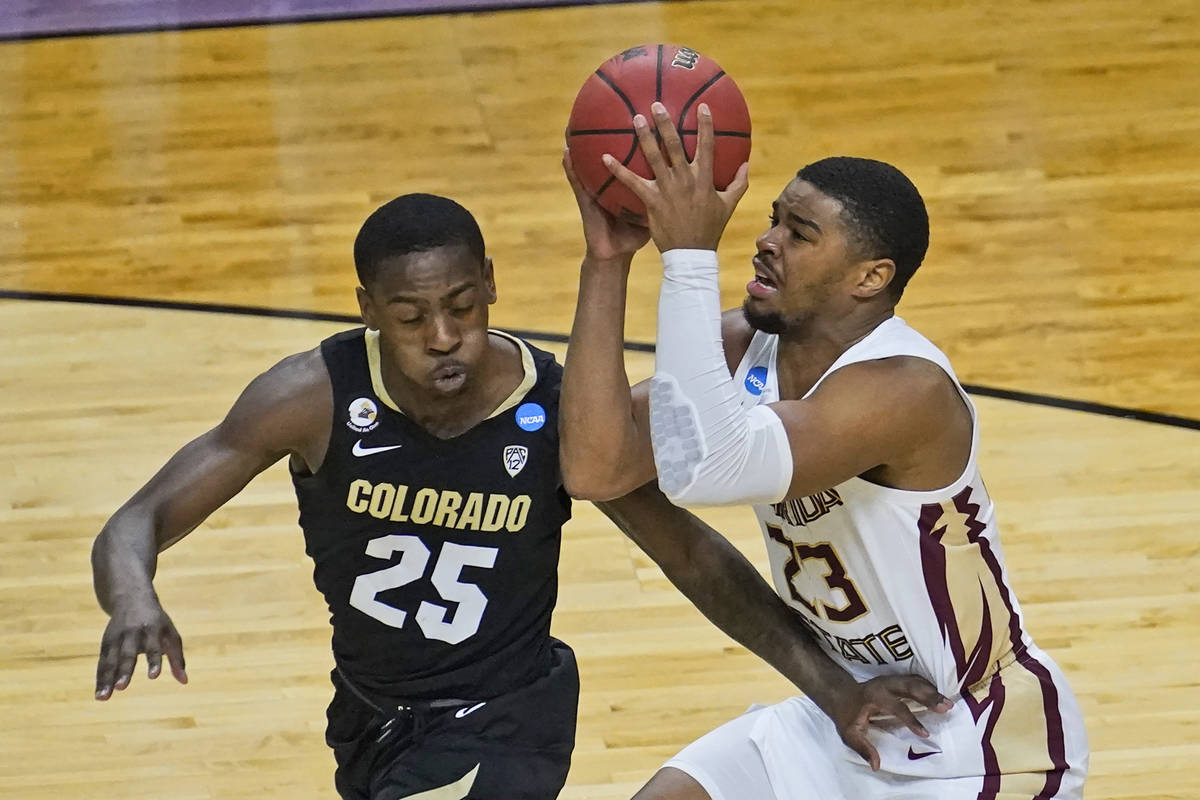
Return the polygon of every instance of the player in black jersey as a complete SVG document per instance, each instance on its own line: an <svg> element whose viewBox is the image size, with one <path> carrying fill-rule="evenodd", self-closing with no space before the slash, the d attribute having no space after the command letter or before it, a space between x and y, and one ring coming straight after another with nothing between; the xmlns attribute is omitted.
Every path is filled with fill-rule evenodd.
<svg viewBox="0 0 1200 800"><path fill-rule="evenodd" d="M102 640L95 689L100 701L129 686L139 653L145 654L151 679L160 675L164 654L176 679L186 684L181 638L155 594L152 581L160 551L180 540L264 469L288 456L315 580L331 609L335 663L326 737L338 763L335 782L344 799L395 800L415 795L478 800L555 798L565 781L575 734L579 674L570 648L549 636L561 527L571 512L560 474L557 415L561 370L550 355L488 327L488 306L497 298L493 274L478 227L467 211L446 198L409 194L385 205L369 217L354 244L361 312L367 328L335 335L316 348L285 359L251 382L219 425L184 447L108 521L92 548L96 595L110 618ZM668 503L653 483L602 507L661 565L668 576L717 625L798 683L819 683L829 672L821 652L798 633L794 616L734 547L690 514ZM626 228L620 250L637 250L646 233ZM854 709L870 710L869 698L848 695Z"/></svg>
<svg viewBox="0 0 1200 800"><path fill-rule="evenodd" d="M549 635L562 525L571 515L559 472L557 412L561 368L551 355L488 327L488 306L497 299L492 266L475 220L458 203L429 195L405 195L379 208L364 224L354 244L359 303L366 327L332 336L314 350L287 358L251 382L220 425L187 445L109 520L92 549L97 597L111 618L103 637L95 690L98 700L128 686L139 651L146 654L150 678L159 674L164 653L177 680L187 682L180 638L151 585L158 552L186 535L262 470L288 455L315 580L332 613L335 694L328 711L327 740L337 760L336 785L343 798L390 800L435 790L450 798L555 798L566 779L575 730L579 678L572 651Z"/></svg>

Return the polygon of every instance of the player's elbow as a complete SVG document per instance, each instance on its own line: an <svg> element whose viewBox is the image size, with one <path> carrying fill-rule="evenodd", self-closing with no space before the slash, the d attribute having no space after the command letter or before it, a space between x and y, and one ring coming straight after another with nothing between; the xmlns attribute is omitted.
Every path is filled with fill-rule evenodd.
<svg viewBox="0 0 1200 800"><path fill-rule="evenodd" d="M655 466L663 493L676 505L684 508L777 502L786 495L792 477L793 465L788 436L780 418L768 408L759 406L747 412L729 414L721 428L712 426L705 431L691 404L676 403L673 407L669 402L651 408L651 431Z"/></svg>
<svg viewBox="0 0 1200 800"><path fill-rule="evenodd" d="M573 498L595 502L611 500L621 497L647 481L652 475L637 480L636 471L629 468L619 449L613 448L610 441L598 442L563 435L560 445L560 462L564 487Z"/></svg>
<svg viewBox="0 0 1200 800"><path fill-rule="evenodd" d="M629 490L617 480L618 476L610 470L591 469L580 465L571 466L564 457L562 466L563 484L566 491L574 499L597 502L613 500L626 494Z"/></svg>

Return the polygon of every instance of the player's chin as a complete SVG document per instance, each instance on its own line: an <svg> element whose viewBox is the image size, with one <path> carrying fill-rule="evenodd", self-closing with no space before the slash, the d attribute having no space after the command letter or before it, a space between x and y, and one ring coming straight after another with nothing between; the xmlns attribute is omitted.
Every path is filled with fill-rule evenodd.
<svg viewBox="0 0 1200 800"><path fill-rule="evenodd" d="M742 312L746 321L753 329L770 334L778 334L784 332L786 326L783 314L776 308L772 298L757 298L749 294L742 304Z"/></svg>

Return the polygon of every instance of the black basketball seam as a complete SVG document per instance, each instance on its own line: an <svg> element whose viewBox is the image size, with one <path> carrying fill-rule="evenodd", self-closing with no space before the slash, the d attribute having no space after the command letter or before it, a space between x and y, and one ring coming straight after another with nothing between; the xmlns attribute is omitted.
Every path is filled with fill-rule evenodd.
<svg viewBox="0 0 1200 800"><path fill-rule="evenodd" d="M568 137L573 136L607 135L608 134L627 134L636 135L636 130L633 128L614 128L612 129L584 129L568 131Z"/></svg>
<svg viewBox="0 0 1200 800"><path fill-rule="evenodd" d="M636 135L629 152L621 162L623 166L627 166L637 152L638 146L638 141ZM606 190L616 179L616 175L610 175L608 178L597 191L596 196L597 198L606 191Z"/></svg>
<svg viewBox="0 0 1200 800"><path fill-rule="evenodd" d="M661 43L657 48L656 79L656 91L655 98L656 102L661 102L662 98L662 75L663 69L662 65L663 57L663 46Z"/></svg>
<svg viewBox="0 0 1200 800"><path fill-rule="evenodd" d="M743 138L751 138L751 133L740 131L731 131L713 130L714 136L736 137ZM698 129L679 129L680 136L698 135Z"/></svg>
<svg viewBox="0 0 1200 800"><path fill-rule="evenodd" d="M624 93L613 81L613 80L599 69L594 73L613 90L624 103L627 107L632 118L636 111L631 101Z"/></svg>
<svg viewBox="0 0 1200 800"><path fill-rule="evenodd" d="M684 105L679 116L676 127L682 128L684 120L692 104L709 88L727 74L722 70L711 78L694 93Z"/></svg>

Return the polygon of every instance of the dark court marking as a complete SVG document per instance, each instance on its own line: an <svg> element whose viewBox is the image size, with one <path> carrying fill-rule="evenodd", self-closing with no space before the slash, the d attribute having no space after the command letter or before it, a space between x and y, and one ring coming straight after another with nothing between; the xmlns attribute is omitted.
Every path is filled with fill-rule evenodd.
<svg viewBox="0 0 1200 800"><path fill-rule="evenodd" d="M85 294L0 289L0 299L52 302L59 302L209 313L347 323L361 325L361 316L299 309L284 309L268 307L182 301L177 301ZM566 334L523 330L505 327L505 331L522 338L543 342L567 343L569 338ZM625 348L632 351L654 353L654 346L648 343L626 342Z"/></svg>
<svg viewBox="0 0 1200 800"><path fill-rule="evenodd" d="M298 309L282 309L266 307L81 294L0 289L0 299L46 302L59 302L250 316L361 324L360 316ZM963 387L969 394L1086 413L1151 423L1192 430L1200 430L1200 419L1034 393L964 383ZM568 343L569 337L564 334L516 329L505 327L505 331L522 338L543 342ZM631 352L653 353L655 349L653 343L626 341L623 348Z"/></svg>

